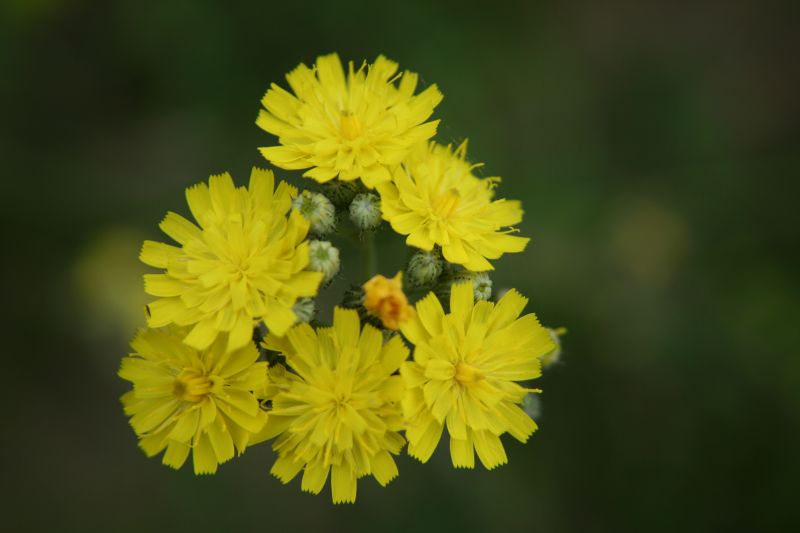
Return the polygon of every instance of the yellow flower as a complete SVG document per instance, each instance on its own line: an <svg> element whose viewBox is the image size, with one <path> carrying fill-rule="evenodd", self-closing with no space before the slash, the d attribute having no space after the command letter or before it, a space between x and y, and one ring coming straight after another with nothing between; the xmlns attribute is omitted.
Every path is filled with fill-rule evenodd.
<svg viewBox="0 0 800 533"><path fill-rule="evenodd" d="M193 327L183 341L200 351L209 346L221 332L229 332L227 350L242 348L251 340L255 320L263 320L272 333L281 335L297 321L292 307L298 298L315 295L322 278L322 273L304 270L309 262L308 244L305 240L310 224L294 210L287 219L294 189L282 182L274 191L274 177L271 171L253 168L248 189L235 187L229 173L211 177L207 186L203 182L186 190L187 202L200 227L171 211L160 224L161 229L182 246L178 247L146 240L139 257L145 264L166 269L164 273L145 275L145 289L148 294L161 297L148 305L148 326L159 327L174 324Z"/></svg>
<svg viewBox="0 0 800 533"><path fill-rule="evenodd" d="M408 355L408 349L398 335L385 343L379 330L367 324L361 331L357 311L335 308L332 328L313 329L307 324L296 325L282 339L269 334L265 342L266 347L284 354L287 363L296 373L287 372L281 365L270 369L271 383L265 395L272 403L269 420L258 440L264 440L280 435L272 445L279 456L270 472L286 484L303 469L302 490L316 494L321 491L330 472L333 503L355 502L357 478L371 474L383 487L399 473L391 454L398 454L405 442L399 432L404 425L400 405L404 382L395 372Z"/></svg>
<svg viewBox="0 0 800 533"><path fill-rule="evenodd" d="M426 122L443 96L434 84L415 96L418 75L407 71L397 75L398 64L380 55L371 66L364 65L356 71L351 61L346 76L338 55L319 56L313 69L301 64L286 76L294 95L273 83L262 100L262 108L256 122L260 128L279 137L280 146L260 148L262 155L273 164L284 169L309 169L303 175L323 183L335 178L348 181L360 178L369 187L390 179L390 169L400 163L415 143L429 139L435 135L439 120Z"/></svg>
<svg viewBox="0 0 800 533"><path fill-rule="evenodd" d="M399 234L408 236L406 240L408 245L429 251L436 245L440 246L446 261L459 264L472 271L483 271L494 269L487 259L497 259L504 253L521 252L530 239L511 235L512 229L503 229L521 222L522 216L520 201L493 200L493 186L500 178L479 179L472 172L473 167L465 161L466 142L453 152L450 146L445 147L432 142L418 146L403 164L395 169L392 181L379 184L383 217Z"/></svg>
<svg viewBox="0 0 800 533"><path fill-rule="evenodd" d="M518 406L530 390L514 382L533 379L541 375L539 357L553 349L554 345L547 330L540 325L534 314L528 314L518 318L528 300L512 289L496 304L485 301L474 302L472 283L463 283L452 287L449 313L445 314L437 298L431 293L416 304L417 316L402 327L403 334L414 346L413 360L402 364L401 372L407 387L402 407L407 421L406 437L409 442L409 454L426 463L440 440L445 424L450 436L450 452L454 467L474 468L473 447L485 468L491 469L508 461L499 436L507 432L523 443L536 429L536 423Z"/></svg>
<svg viewBox="0 0 800 533"><path fill-rule="evenodd" d="M365 297L363 305L368 312L378 317L387 329L395 330L399 329L401 325L414 316L414 308L408 304L407 298L402 289L402 272L398 272L394 278L389 279L381 275L376 275L364 284Z"/></svg>
<svg viewBox="0 0 800 533"><path fill-rule="evenodd" d="M133 389L122 396L121 400L132 427L140 439L140 446L150 458L166 449L162 462L176 470L183 465L191 450L196 474L215 473L218 465L243 452L253 434L262 430L267 418L252 391L265 389L267 377L266 363L256 362L259 352L252 342L233 352L225 351L225 337L220 337L206 350L198 351L181 342L182 331L140 330L131 345L135 353L122 359L119 376L133 383Z"/></svg>

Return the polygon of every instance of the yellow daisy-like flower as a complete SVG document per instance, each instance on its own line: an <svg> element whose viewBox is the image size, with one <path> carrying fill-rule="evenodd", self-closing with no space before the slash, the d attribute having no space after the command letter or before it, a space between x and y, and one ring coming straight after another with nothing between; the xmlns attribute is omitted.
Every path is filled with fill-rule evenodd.
<svg viewBox="0 0 800 533"><path fill-rule="evenodd" d="M436 244L441 247L444 258L449 262L460 264L471 271L482 271L494 269L488 259L498 259L503 253L521 252L530 239L509 234L514 230L505 228L521 222L523 212L519 201L494 200L493 186L500 178L479 179L471 171L475 167L466 162L466 142L453 152L451 148L432 142L419 146L402 165L395 168L392 181L378 185L383 216L400 235L407 235L407 245L430 251Z"/></svg>
<svg viewBox="0 0 800 533"><path fill-rule="evenodd" d="M270 472L287 484L303 469L302 490L316 494L321 491L330 473L333 503L355 502L357 479L371 474L383 487L399 474L391 454L398 454L405 442L399 432L404 427L400 404L403 392L403 379L394 373L408 356L408 349L398 335L385 343L381 332L368 324L361 329L357 311L335 308L333 327L313 329L308 324L300 324L289 330L285 337L268 336L264 345L285 355L287 364L297 373L289 373L280 365L270 370L271 383L265 395L272 405L267 425L258 439L265 440L279 435L272 447L279 455Z"/></svg>
<svg viewBox="0 0 800 533"><path fill-rule="evenodd" d="M402 333L414 346L413 361L405 362L400 369L407 388L403 401L403 409L407 422L406 438L409 442L409 454L426 463L440 440L445 424L450 436L450 452L454 467L474 468L474 448L485 468L491 469L508 461L499 436L507 432L523 443L537 428L535 422L518 406L530 390L514 382L532 379L541 375L539 357L553 349L554 345L548 332L532 313L519 317L528 300L512 289L496 304L485 301L475 303L471 282L452 286L449 314L445 314L438 299L432 292L416 304L417 317L402 326Z"/></svg>
<svg viewBox="0 0 800 533"><path fill-rule="evenodd" d="M365 283L363 287L365 292L363 305L366 310L380 319L386 329L397 330L405 322L414 316L414 308L409 305L407 298L402 289L402 272L398 272L395 277L390 279L380 275L376 275Z"/></svg>
<svg viewBox="0 0 800 533"><path fill-rule="evenodd" d="M294 95L273 83L262 100L263 108L255 123L264 130L279 137L280 146L260 147L261 154L273 164L284 169L309 169L303 175L323 183L335 178L348 181L361 178L366 186L373 188L376 183L390 180L390 169L400 163L415 143L429 139L435 135L439 120L426 122L443 96L434 84L415 96L418 75L409 71L397 75L398 64L380 55L372 65L355 69L351 61L346 76L337 53L318 57L314 69L301 64L286 76Z"/></svg>
<svg viewBox="0 0 800 533"><path fill-rule="evenodd" d="M145 275L145 291L160 298L148 305L148 326L159 327L174 324L193 327L184 340L188 345L201 350L207 347L223 332L229 332L227 350L241 348L251 340L255 320L263 320L271 332L281 335L296 322L292 307L298 298L314 296L322 279L322 273L304 270L309 263L309 247L305 240L310 224L295 210L287 217L295 190L282 181L275 190L273 172L254 168L251 175L249 188L235 187L229 173L211 177L208 186L203 183L186 189L187 202L200 227L171 211L159 225L162 230L179 243L179 247L152 241L145 241L139 258L146 264L165 269L165 273Z"/></svg>
<svg viewBox="0 0 800 533"><path fill-rule="evenodd" d="M166 449L162 462L176 470L183 465L191 450L195 474L215 473L218 465L243 452L252 435L262 430L267 417L253 391L265 389L267 377L267 363L257 361L259 353L252 342L235 351L226 351L225 338L220 336L207 350L198 351L180 341L184 331L141 330L131 345L136 352L122 360L119 376L133 383L133 389L122 396L121 400L132 427L140 439L139 446L151 457Z"/></svg>

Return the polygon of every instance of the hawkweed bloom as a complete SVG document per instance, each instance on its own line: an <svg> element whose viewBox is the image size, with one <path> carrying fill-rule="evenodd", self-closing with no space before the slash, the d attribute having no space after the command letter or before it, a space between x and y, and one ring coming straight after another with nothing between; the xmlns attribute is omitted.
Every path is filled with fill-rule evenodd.
<svg viewBox="0 0 800 533"><path fill-rule="evenodd" d="M249 188L235 187L229 173L211 177L208 185L202 183L187 189L186 196L191 211L199 226L173 212L169 212L159 227L180 246L145 240L140 256L141 261L151 266L165 269L165 273L145 275L145 292L159 298L148 305L148 326L160 327L172 324L192 327L183 341L198 350L206 349L222 332L229 333L227 350L242 348L251 340L255 321L263 320L272 333L282 334L297 321L292 307L298 298L314 296L322 279L322 273L305 270L309 262L308 244L305 240L310 223L294 210L287 218L294 190L283 181L275 190L272 171L253 168Z"/></svg>
<svg viewBox="0 0 800 533"><path fill-rule="evenodd" d="M560 357L559 330L545 330L532 314L520 316L528 301L513 290L493 304L491 272L495 259L525 249L529 239L515 235L523 214L520 202L495 198L497 177L480 178L466 156L466 142L455 148L431 142L439 123L431 117L442 96L435 84L418 91L418 76L380 55L372 64L342 64L336 53L319 57L311 68L301 64L287 75L288 89L272 84L263 98L256 125L277 137L259 151L274 166L303 173L320 192L302 191L276 181L271 171L253 169L248 187L236 187L227 173L185 191L193 221L170 211L159 226L176 243L144 242L139 259L159 271L145 276L145 292L156 298L147 307L149 327L132 342L134 353L124 358L119 374L134 386L121 400L143 450L150 456L163 453L163 462L177 469L192 456L196 473L209 473L246 448L270 440L278 456L270 472L286 484L302 472L302 491L319 494L330 478L333 503L355 502L358 478L370 475L384 486L398 474L394 458L408 442L408 453L426 463L447 429L453 466L473 469L476 455L489 470L508 461L500 438L506 433L523 442L536 430L540 391L527 383ZM402 235L410 249L408 264L392 278L375 275L378 235L383 230ZM413 295L433 291L413 306L403 288L404 278ZM331 327L319 327L332 312L326 304L339 296ZM363 278L346 270L363 261ZM352 282L342 295L333 279Z"/></svg>
<svg viewBox="0 0 800 533"><path fill-rule="evenodd" d="M301 490L317 494L322 490L330 473L333 503L355 502L358 478L371 474L383 487L399 474L391 454L398 454L405 442L399 432L404 427L400 404L403 392L402 378L395 373L408 354L408 349L398 335L384 344L381 331L367 324L361 329L357 311L335 308L333 327L313 329L307 324L296 325L282 338L269 334L265 341L265 347L283 354L294 373L289 372L279 365L270 369L271 382L264 394L264 399L272 402L268 422L258 440L264 440L277 436L272 447L279 455L270 472L285 484L303 470Z"/></svg>
<svg viewBox="0 0 800 533"><path fill-rule="evenodd" d="M400 163L415 143L429 139L436 133L438 120L426 122L443 96L434 84L415 96L418 75L410 72L397 74L398 64L380 55L369 67L365 64L356 69L350 61L346 75L337 53L318 57L313 69L302 64L285 76L294 95L273 83L261 101L263 106L255 123L262 129L278 137L279 146L261 147L261 154L274 165L287 170L309 169L302 175L324 183L336 178L347 181L359 179L369 188L390 179L390 169Z"/></svg>
<svg viewBox="0 0 800 533"><path fill-rule="evenodd" d="M428 145L422 144L394 171L392 181L379 184L383 217L398 234L407 235L406 244L429 252L437 245L441 247L444 259L473 271L484 271L494 269L488 259L496 259L505 253L521 252L530 239L511 235L514 230L509 228L521 221L523 212L519 201L501 199L495 201L493 186L500 178L479 179L471 172L475 167L466 162L466 141L455 150L432 142Z"/></svg>
<svg viewBox="0 0 800 533"><path fill-rule="evenodd" d="M532 391L515 382L533 379L540 376L540 356L554 348L547 330L540 325L534 314L519 316L528 300L512 289L496 304L485 301L475 302L471 282L454 286L451 291L450 312L446 315L437 297L431 293L416 304L417 316L402 326L401 332L414 345L413 360L403 363L401 370L407 389L402 403L407 425L408 453L424 463L429 459L440 439L445 425L450 437L450 454L454 467L474 468L474 449L485 468L491 469L508 461L499 436L507 432L523 443L536 429L536 424L520 406L527 393Z"/></svg>
<svg viewBox="0 0 800 533"><path fill-rule="evenodd" d="M398 272L393 278L387 278L382 275L376 275L363 285L364 292L363 307L371 314L379 319L386 329L397 330L406 322L414 317L414 308L409 305L407 298L402 289L402 272Z"/></svg>
<svg viewBox="0 0 800 533"><path fill-rule="evenodd" d="M253 392L266 388L267 363L257 361L260 354L252 342L234 351L226 351L226 341L222 335L206 349L199 351L182 342L183 331L146 329L141 331L131 343L134 353L122 359L119 375L133 384L133 389L121 397L124 409L145 453L151 457L165 450L162 463L176 469L181 468L191 451L195 474L215 473L218 466L244 451L252 435L262 430L267 418Z"/></svg>

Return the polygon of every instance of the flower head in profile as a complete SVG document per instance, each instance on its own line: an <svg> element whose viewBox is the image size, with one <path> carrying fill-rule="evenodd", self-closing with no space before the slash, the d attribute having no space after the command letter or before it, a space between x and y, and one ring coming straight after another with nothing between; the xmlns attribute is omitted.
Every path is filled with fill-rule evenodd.
<svg viewBox="0 0 800 533"><path fill-rule="evenodd" d="M471 172L475 167L466 162L466 141L454 151L449 147L432 142L418 146L402 165L395 168L392 181L379 184L383 217L398 234L407 235L406 241L408 245L429 251L436 245L441 247L444 258L449 262L462 265L471 271L484 271L494 269L488 259L498 259L503 253L521 252L530 239L511 235L514 230L508 228L521 221L523 212L519 201L495 200L493 186L500 178L479 179Z"/></svg>
<svg viewBox="0 0 800 533"><path fill-rule="evenodd" d="M348 181L360 178L368 188L390 179L390 169L400 163L414 144L431 138L436 132L438 120L426 122L443 96L434 84L415 96L418 75L410 72L397 74L398 64L380 55L370 66L365 64L356 69L350 61L346 74L337 53L318 57L313 69L301 64L286 76L293 94L273 83L262 100L262 107L256 122L260 128L278 137L279 145L261 148L262 155L273 164L284 169L308 169L303 175L322 183L337 178Z"/></svg>
<svg viewBox="0 0 800 533"><path fill-rule="evenodd" d="M409 454L424 462L429 459L440 439L445 425L450 436L450 452L454 467L474 468L474 450L484 466L489 470L508 461L499 436L507 432L523 443L536 429L536 424L519 406L530 390L515 382L533 379L541 375L539 357L554 348L549 334L532 313L519 317L528 300L512 289L496 304L485 301L475 301L471 282L453 286L451 293L450 313L446 314L433 292L416 304L417 317L402 326L402 333L414 346L413 359L403 364L401 369L407 388L403 401L403 408L407 421L406 437L409 442Z"/></svg>
<svg viewBox="0 0 800 533"><path fill-rule="evenodd" d="M292 307L299 298L314 296L322 279L322 273L305 270L309 261L308 244L305 240L310 224L295 210L287 217L295 191L283 181L275 190L273 172L253 168L249 188L235 187L229 174L210 177L208 185L201 183L186 190L186 198L197 225L171 211L159 225L164 232L178 242L179 246L145 240L140 257L145 264L166 270L162 273L145 275L145 291L159 298L148 305L148 323L152 328L169 325L192 326L184 341L195 349L204 350L223 332L228 333L228 351L245 346L252 338L254 321L263 320L271 332L281 335L296 322Z"/></svg>
<svg viewBox="0 0 800 533"><path fill-rule="evenodd" d="M253 391L266 388L267 372L266 363L257 362L259 353L252 341L236 351L226 351L225 337L220 337L206 349L198 351L180 341L184 332L148 329L140 332L130 345L136 352L124 358L118 375L133 384L133 389L122 396L121 400L135 432L140 437L139 446L151 457L165 450L162 463L176 469L182 466L191 451L195 474L215 473L218 465L227 461L246 448L252 435L262 430L267 417Z"/></svg>
<svg viewBox="0 0 800 533"><path fill-rule="evenodd" d="M365 309L380 320L385 328L393 330L399 329L403 324L414 316L414 308L409 305L407 298L402 288L402 272L398 272L393 278L387 278L382 275L376 275L364 284L364 299L363 304Z"/></svg>
<svg viewBox="0 0 800 533"><path fill-rule="evenodd" d="M279 365L270 369L271 382L264 395L272 406L267 424L258 439L263 440L277 436L272 447L279 455L270 472L286 484L302 470L302 490L316 494L321 491L330 475L333 503L355 502L357 478L371 474L383 487L399 473L391 454L398 454L405 442L399 431L404 427L400 404L403 392L403 380L395 372L408 355L408 350L399 335L384 343L382 332L368 324L361 328L357 311L335 308L333 327L313 329L307 324L296 325L282 339L269 334L265 342L267 348L282 353L294 374Z"/></svg>

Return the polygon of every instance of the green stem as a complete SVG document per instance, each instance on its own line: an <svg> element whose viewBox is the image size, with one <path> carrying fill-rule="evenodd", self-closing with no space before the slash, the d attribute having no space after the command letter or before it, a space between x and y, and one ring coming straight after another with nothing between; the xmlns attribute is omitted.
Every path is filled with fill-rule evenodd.
<svg viewBox="0 0 800 533"><path fill-rule="evenodd" d="M363 261L364 277L365 281L370 279L377 274L377 257L374 232L368 231L362 235Z"/></svg>

